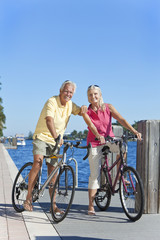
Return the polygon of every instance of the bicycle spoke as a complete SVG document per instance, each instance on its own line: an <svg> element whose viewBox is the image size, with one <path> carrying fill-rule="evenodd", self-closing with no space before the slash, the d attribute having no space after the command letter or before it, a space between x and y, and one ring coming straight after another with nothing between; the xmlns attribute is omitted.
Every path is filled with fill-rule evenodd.
<svg viewBox="0 0 160 240"><path fill-rule="evenodd" d="M73 200L75 188L75 179L73 170L71 166L67 166L67 164L60 172L58 176L55 184L53 190L51 201L51 211L54 221L59 222L63 220L66 216L69 210Z"/></svg>
<svg viewBox="0 0 160 240"><path fill-rule="evenodd" d="M18 212L22 212L24 210L23 205L23 204L26 199L26 198L28 191L28 181L29 173L32 167L32 162L25 164L20 170L17 175L14 182L12 190L12 202L14 209Z"/></svg>
<svg viewBox="0 0 160 240"><path fill-rule="evenodd" d="M123 172L123 173L120 184L120 197L122 205L123 208L128 218L132 220L132 221L136 221L137 220L142 216L144 203L144 196L142 183L138 173L137 172L134 168L130 167L126 167Z"/></svg>
<svg viewBox="0 0 160 240"><path fill-rule="evenodd" d="M104 170L102 175L103 177L103 181L102 185L103 184L100 189L99 188L96 194L95 201L95 202L98 208L103 211L107 209L109 207L111 199L111 193L108 185L107 174L106 170Z"/></svg>
<svg viewBox="0 0 160 240"><path fill-rule="evenodd" d="M23 205L27 195L28 191L28 184L29 174L33 164L32 162L28 162L23 166L22 167L19 171L15 179L12 190L12 203L14 208L17 212L21 212L25 210L24 209ZM34 196L33 195L33 200L34 202L37 198L38 184L37 181L33 190ZM37 180L38 182L38 179Z"/></svg>

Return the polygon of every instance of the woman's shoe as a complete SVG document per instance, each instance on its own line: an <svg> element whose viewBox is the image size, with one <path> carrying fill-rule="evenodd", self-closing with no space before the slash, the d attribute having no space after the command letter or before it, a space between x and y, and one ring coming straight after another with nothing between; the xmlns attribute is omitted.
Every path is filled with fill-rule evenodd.
<svg viewBox="0 0 160 240"><path fill-rule="evenodd" d="M54 210L54 213L57 215L62 215L66 212L60 210L57 206ZM50 207L50 211L51 213L51 209Z"/></svg>
<svg viewBox="0 0 160 240"><path fill-rule="evenodd" d="M26 211L33 211L33 209L32 202L29 200L25 200L23 206Z"/></svg>
<svg viewBox="0 0 160 240"><path fill-rule="evenodd" d="M129 181L125 179L126 180L124 180L126 185L130 185L130 181Z"/></svg>
<svg viewBox="0 0 160 240"><path fill-rule="evenodd" d="M93 210L94 211L88 210L88 215L94 216L95 215L96 215L95 211Z"/></svg>

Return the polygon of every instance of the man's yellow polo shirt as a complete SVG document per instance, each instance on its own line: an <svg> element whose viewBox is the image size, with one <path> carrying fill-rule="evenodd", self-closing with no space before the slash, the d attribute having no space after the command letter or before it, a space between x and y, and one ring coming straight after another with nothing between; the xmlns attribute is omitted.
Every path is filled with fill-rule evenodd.
<svg viewBox="0 0 160 240"><path fill-rule="evenodd" d="M80 107L78 106L74 103L71 100L67 102L65 106L61 105L60 99L59 96L53 96L46 102L41 112L36 128L35 132L33 136L33 140L37 138L50 144L55 144L55 142L46 124L46 117L49 116L53 118L57 134L58 135L60 134L62 138L65 131L71 114L77 115L80 111Z"/></svg>

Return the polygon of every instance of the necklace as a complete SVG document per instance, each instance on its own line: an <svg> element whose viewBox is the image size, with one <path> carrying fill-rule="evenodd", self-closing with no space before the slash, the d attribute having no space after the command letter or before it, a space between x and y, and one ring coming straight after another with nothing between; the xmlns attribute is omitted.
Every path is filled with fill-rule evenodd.
<svg viewBox="0 0 160 240"><path fill-rule="evenodd" d="M97 113L99 108L98 106L93 106L91 105L92 110Z"/></svg>

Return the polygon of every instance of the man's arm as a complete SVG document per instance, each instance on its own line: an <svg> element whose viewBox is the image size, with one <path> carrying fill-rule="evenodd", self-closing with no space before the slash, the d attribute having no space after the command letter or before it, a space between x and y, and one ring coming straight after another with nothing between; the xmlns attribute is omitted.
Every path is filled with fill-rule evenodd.
<svg viewBox="0 0 160 240"><path fill-rule="evenodd" d="M48 116L46 118L46 124L53 138L56 139L58 136L56 132L55 124L54 123L54 119L52 117ZM63 145L63 139L60 139L60 146Z"/></svg>
<svg viewBox="0 0 160 240"><path fill-rule="evenodd" d="M56 139L58 137L56 131L55 124L54 123L54 119L52 117L48 116L46 118L46 124L53 138Z"/></svg>

